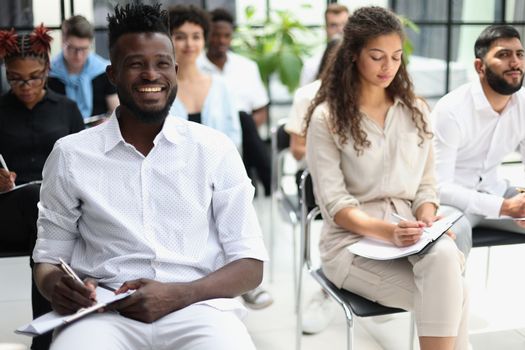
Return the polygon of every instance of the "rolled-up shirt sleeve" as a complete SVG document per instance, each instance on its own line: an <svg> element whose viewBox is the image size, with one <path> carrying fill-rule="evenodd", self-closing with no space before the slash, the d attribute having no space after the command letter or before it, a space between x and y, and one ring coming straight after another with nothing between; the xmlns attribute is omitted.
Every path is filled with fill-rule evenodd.
<svg viewBox="0 0 525 350"><path fill-rule="evenodd" d="M227 263L244 258L251 258L263 261L269 260L263 240L260 226L252 202L254 193L254 189L247 175L239 154L231 143L227 143L228 149L218 165L213 178L213 192L212 205L217 231L226 256Z"/></svg>
<svg viewBox="0 0 525 350"><path fill-rule="evenodd" d="M78 225L78 220L80 216L80 204L74 193L74 188L71 184L70 166L66 154L59 141L58 141L46 162L43 171L43 180L40 193L40 200L38 204L39 214L37 224L38 232L38 236L33 254L34 261L38 263L58 263L58 257L62 258L67 261L70 261L74 246L79 236Z"/></svg>
<svg viewBox="0 0 525 350"><path fill-rule="evenodd" d="M313 113L307 132L306 153L306 157L308 168L311 172L317 201L320 206L324 216L333 223L335 215L343 208L359 206L359 201L352 195L347 190L344 179L344 175L341 169L341 152L337 145L334 134L330 133L330 128L325 110L319 107Z"/></svg>

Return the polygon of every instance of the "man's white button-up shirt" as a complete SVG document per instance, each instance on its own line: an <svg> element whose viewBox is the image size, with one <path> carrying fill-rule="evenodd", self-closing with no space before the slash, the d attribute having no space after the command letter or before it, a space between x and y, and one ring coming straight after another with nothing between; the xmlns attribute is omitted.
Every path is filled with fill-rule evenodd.
<svg viewBox="0 0 525 350"><path fill-rule="evenodd" d="M189 282L203 277L231 262L243 258L268 259L252 200L254 191L235 146L226 136L210 128L176 118L168 117L149 154L145 157L122 138L117 118L114 113L109 121L101 125L61 139L56 144L44 167L38 221L38 238L33 255L35 262L58 263L59 256L69 262L80 276L91 276L104 283L119 283L138 278L148 278L164 282Z"/></svg>
<svg viewBox="0 0 525 350"><path fill-rule="evenodd" d="M497 169L505 156L519 148L524 160L525 156L525 91L524 87L514 93L501 114L493 110L482 89L481 83L477 80L460 87L446 95L436 104L431 117L434 127L435 139L436 171L442 204L451 205L467 213L485 216L497 217L500 211L505 191L508 185L506 181L498 177Z"/></svg>

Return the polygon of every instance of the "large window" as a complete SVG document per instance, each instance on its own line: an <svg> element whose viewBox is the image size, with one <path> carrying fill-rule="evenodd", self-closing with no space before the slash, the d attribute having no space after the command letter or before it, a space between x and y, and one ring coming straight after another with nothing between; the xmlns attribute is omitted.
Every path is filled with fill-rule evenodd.
<svg viewBox="0 0 525 350"><path fill-rule="evenodd" d="M496 23L507 23L515 26L521 33L523 38L525 22L525 0L445 0L441 1L427 0L390 0L390 6L394 11L411 19L420 27L420 33L409 32L408 36L415 46L414 58L411 62L410 70L418 93L430 98L438 98L458 86L476 77L473 67L474 56L473 49L474 43L477 37L486 26Z"/></svg>

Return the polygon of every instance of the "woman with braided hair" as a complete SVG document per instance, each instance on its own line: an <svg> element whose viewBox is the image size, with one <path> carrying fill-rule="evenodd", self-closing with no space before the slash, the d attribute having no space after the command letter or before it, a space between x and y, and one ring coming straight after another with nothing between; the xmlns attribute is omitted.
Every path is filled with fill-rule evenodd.
<svg viewBox="0 0 525 350"><path fill-rule="evenodd" d="M11 89L0 98L0 151L9 169L0 168L0 220L1 224L0 249L3 255L31 255L36 239L36 222L38 214L37 204L39 200L40 183L31 183L41 180L44 163L54 144L59 138L84 129L83 119L75 103L64 97L46 89L46 82L49 70L49 55L51 38L48 29L41 25L28 34L18 34L13 30L0 32L0 57L5 63L7 80ZM49 302L41 296L33 282L32 295L33 318L51 310ZM48 349L51 335L34 338L32 349ZM23 184L28 185L20 188L14 187Z"/></svg>

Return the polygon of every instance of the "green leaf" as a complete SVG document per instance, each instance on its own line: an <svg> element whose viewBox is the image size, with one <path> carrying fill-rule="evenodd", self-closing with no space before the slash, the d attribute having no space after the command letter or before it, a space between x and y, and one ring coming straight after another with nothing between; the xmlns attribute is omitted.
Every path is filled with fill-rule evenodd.
<svg viewBox="0 0 525 350"><path fill-rule="evenodd" d="M301 58L291 50L285 49L280 52L279 59L278 67L277 68L280 80L288 89L291 94L298 86L299 84L301 70L303 65Z"/></svg>
<svg viewBox="0 0 525 350"><path fill-rule="evenodd" d="M247 20L248 20L252 19L256 11L255 7L252 5L248 5L250 6L246 6L245 11L245 16Z"/></svg>

